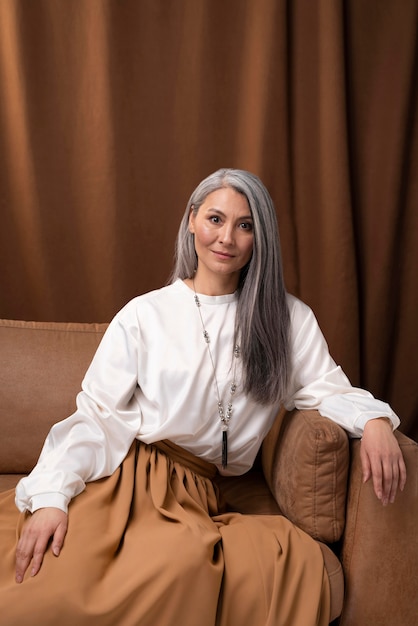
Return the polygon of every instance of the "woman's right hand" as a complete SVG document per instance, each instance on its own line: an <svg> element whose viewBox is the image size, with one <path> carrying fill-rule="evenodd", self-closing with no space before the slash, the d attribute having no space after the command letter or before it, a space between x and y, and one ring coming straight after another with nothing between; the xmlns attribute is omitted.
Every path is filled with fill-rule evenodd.
<svg viewBox="0 0 418 626"><path fill-rule="evenodd" d="M16 583L22 583L26 571L31 563L31 576L35 576L39 571L41 567L45 553L52 538L51 548L54 555L59 556L67 530L68 522L68 515L60 509L52 507L37 510L26 520L16 550Z"/></svg>

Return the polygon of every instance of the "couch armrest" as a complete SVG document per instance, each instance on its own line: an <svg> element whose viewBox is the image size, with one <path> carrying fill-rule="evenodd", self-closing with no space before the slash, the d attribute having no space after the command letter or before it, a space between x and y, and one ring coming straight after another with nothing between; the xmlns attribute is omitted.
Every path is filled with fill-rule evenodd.
<svg viewBox="0 0 418 626"><path fill-rule="evenodd" d="M407 483L403 492L398 493L394 504L383 507L374 494L372 483L363 484L360 457L360 440L351 441L351 461L345 529L341 555L346 582L346 598L340 626L368 626L372 624L381 624L385 626L412 626L417 623L418 605L418 445L400 432L395 432L404 456L407 469Z"/></svg>
<svg viewBox="0 0 418 626"><path fill-rule="evenodd" d="M266 480L283 514L303 530L316 539L329 543L334 543L340 539L344 528L349 460L349 451L348 438L344 430L327 418L321 416L317 410L303 411L295 410L290 413L280 412L262 447L262 465Z"/></svg>

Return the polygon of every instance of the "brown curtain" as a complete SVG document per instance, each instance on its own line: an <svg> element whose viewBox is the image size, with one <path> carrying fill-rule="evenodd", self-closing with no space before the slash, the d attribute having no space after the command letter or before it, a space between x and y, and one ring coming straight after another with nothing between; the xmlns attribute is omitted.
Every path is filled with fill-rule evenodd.
<svg viewBox="0 0 418 626"><path fill-rule="evenodd" d="M418 288L418 227L417 46L418 0L128 0L0 0L0 317L64 321L108 321L129 298L165 283L169 275L178 224L191 191L202 178L222 165L249 169L261 176L275 200L281 232L287 287L314 308L335 359L342 364L351 380L391 403L402 419L404 432L418 439Z"/></svg>

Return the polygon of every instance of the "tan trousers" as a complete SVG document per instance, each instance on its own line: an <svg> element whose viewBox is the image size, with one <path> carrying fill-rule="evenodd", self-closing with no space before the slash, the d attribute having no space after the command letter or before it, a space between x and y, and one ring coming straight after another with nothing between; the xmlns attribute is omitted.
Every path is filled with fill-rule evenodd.
<svg viewBox="0 0 418 626"><path fill-rule="evenodd" d="M242 626L323 626L329 623L329 585L320 549L313 540L281 516L245 516L235 513L219 513L217 493L211 479L215 472L214 467L171 444L146 445L136 441L123 463L111 477L91 483L70 505L68 533L60 557L47 552L40 573L32 579L28 574L21 585L14 583L14 555L19 532L25 517L15 509L13 491L0 495L0 620L1 626Z"/></svg>

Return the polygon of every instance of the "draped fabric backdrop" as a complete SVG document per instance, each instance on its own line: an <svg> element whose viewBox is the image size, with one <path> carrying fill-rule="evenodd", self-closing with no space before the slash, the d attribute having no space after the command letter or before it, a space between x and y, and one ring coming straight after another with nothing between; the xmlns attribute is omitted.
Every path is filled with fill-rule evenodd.
<svg viewBox="0 0 418 626"><path fill-rule="evenodd" d="M175 235L190 193L202 178L222 166L245 168L257 173L268 187L276 204L281 234L287 289L313 307L335 358L353 381L390 403L403 419L402 431L418 439L418 294L417 283L418 255L417 0L105 0L0 0L0 316L5 318L65 321L108 321L129 298L166 283L171 270Z"/></svg>

